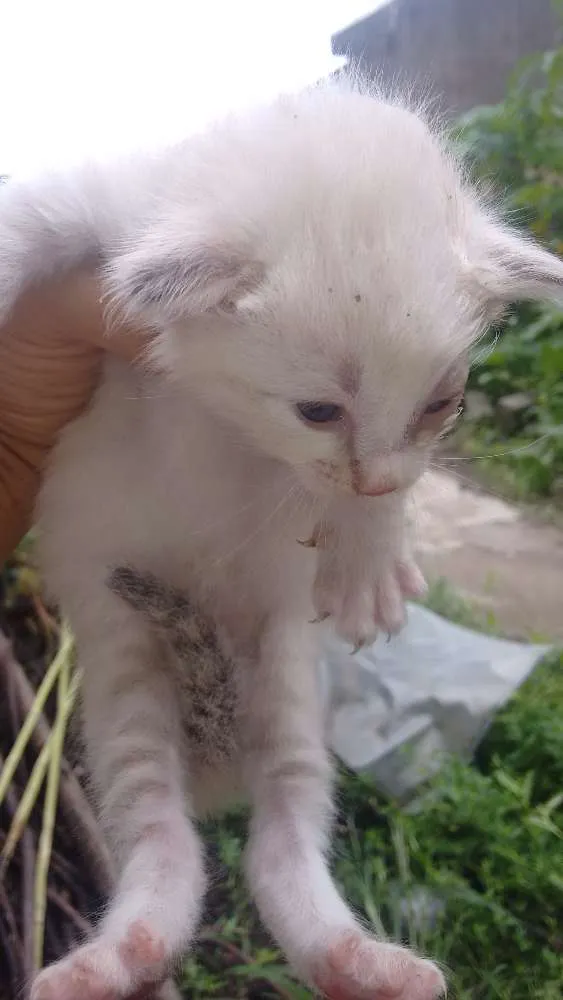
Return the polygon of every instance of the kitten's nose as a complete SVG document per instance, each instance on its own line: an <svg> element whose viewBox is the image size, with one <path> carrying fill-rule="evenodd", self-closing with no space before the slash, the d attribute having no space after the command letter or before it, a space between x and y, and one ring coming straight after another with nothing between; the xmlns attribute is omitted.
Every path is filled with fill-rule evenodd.
<svg viewBox="0 0 563 1000"><path fill-rule="evenodd" d="M393 456L380 455L364 463L357 462L353 467L353 483L355 492L359 495L370 497L379 497L399 490L401 481L400 470Z"/></svg>

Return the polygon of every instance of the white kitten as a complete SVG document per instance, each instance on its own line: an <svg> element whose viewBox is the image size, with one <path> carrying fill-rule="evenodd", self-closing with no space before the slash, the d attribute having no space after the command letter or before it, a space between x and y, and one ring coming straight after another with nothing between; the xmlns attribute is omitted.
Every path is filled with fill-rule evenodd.
<svg viewBox="0 0 563 1000"><path fill-rule="evenodd" d="M110 360L92 408L65 433L48 470L40 505L44 576L72 622L84 671L84 712L89 761L119 875L116 895L93 940L39 976L31 993L36 1000L114 1000L163 977L196 932L205 884L202 850L191 818L202 809L225 804L228 793L241 786L254 808L247 858L248 878L264 920L303 979L335 998L430 1000L444 985L438 969L404 949L374 940L363 931L336 890L325 863L331 807L330 774L315 683L317 629L309 620L330 614L339 632L356 644L402 623L403 595L422 586L410 558L405 530L405 499L463 393L469 347L510 299L550 296L561 290L563 265L543 250L507 230L483 207L423 116L340 79L227 122L160 157L25 188L10 183L0 193L0 300L6 313L27 284L95 260L105 268L113 306L158 330L155 352L166 374L140 372ZM183 589L213 622L224 655L237 663L239 748L222 765L204 769L183 754L182 715L160 638L106 583L116 565L130 565Z"/></svg>

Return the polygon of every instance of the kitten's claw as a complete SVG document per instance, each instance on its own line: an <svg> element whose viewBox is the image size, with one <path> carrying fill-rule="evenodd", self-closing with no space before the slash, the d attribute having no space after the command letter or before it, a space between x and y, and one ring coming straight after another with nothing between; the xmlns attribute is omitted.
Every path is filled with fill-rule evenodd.
<svg viewBox="0 0 563 1000"><path fill-rule="evenodd" d="M297 539L298 544L306 548L317 548L317 540L315 536L313 536L307 540Z"/></svg>
<svg viewBox="0 0 563 1000"><path fill-rule="evenodd" d="M364 648L366 644L366 640L361 640L356 642L353 649L349 655L354 656Z"/></svg>
<svg viewBox="0 0 563 1000"><path fill-rule="evenodd" d="M298 544L306 548L319 549L323 549L327 546L330 535L330 529L324 522L320 522L315 525L310 538L304 540L302 539L297 539Z"/></svg>
<svg viewBox="0 0 563 1000"><path fill-rule="evenodd" d="M313 625L322 623L327 620L330 616L330 612L324 612L308 622Z"/></svg>

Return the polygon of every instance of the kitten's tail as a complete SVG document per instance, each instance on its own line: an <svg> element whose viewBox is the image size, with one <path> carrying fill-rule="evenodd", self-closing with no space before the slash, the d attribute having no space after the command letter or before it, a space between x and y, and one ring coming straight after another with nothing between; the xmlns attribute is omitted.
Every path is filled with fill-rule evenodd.
<svg viewBox="0 0 563 1000"><path fill-rule="evenodd" d="M164 630L168 630L193 613L188 600L184 594L169 586L150 573L142 573L129 566L119 566L110 572L107 581L109 589L142 615L152 626Z"/></svg>
<svg viewBox="0 0 563 1000"><path fill-rule="evenodd" d="M215 656L219 662L223 662L223 658L219 651L217 632L212 622L193 605L186 594L148 572L140 572L130 566L122 565L111 570L106 581L108 587L113 593L124 601L175 648L183 652L184 657L188 652L197 656L205 652L206 656Z"/></svg>

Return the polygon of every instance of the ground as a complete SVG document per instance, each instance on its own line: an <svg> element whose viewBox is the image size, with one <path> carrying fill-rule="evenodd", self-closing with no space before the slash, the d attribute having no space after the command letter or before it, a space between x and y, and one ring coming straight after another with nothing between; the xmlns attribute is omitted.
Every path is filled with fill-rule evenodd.
<svg viewBox="0 0 563 1000"><path fill-rule="evenodd" d="M510 637L526 639L539 638L563 642L563 531L554 523L546 523L537 516L490 494L470 480L461 482L456 473L432 472L419 487L417 501L417 525L419 537L419 559L429 579L444 578L470 603L493 615L499 631Z"/></svg>

